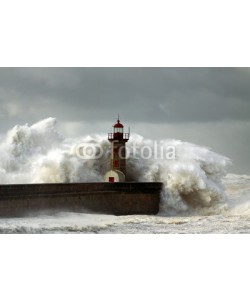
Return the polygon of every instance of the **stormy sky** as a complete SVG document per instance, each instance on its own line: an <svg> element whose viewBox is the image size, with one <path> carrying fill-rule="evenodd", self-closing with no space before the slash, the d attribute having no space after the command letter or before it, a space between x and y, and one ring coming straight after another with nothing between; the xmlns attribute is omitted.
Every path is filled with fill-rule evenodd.
<svg viewBox="0 0 250 300"><path fill-rule="evenodd" d="M0 68L0 102L1 106L0 115L0 134L4 133L16 124L31 124L48 117L56 117L58 121L58 129L67 137L79 136L91 133L108 133L119 112L123 124L131 127L131 131L152 139L169 138L179 139L206 146L219 153L230 157L234 164L230 171L233 172L250 174L250 68Z"/></svg>

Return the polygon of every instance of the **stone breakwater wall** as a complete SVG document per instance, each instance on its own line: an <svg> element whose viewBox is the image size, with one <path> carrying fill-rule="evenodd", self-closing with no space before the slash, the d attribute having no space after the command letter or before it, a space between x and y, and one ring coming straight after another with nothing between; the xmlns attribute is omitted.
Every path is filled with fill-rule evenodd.
<svg viewBox="0 0 250 300"><path fill-rule="evenodd" d="M119 215L144 214L157 214L159 210L160 196L162 187L162 183L158 182L130 182L108 183L101 182L99 183L67 183L45 184L22 184L0 185L0 217L18 217L38 214L42 212L55 211L89 212Z"/></svg>

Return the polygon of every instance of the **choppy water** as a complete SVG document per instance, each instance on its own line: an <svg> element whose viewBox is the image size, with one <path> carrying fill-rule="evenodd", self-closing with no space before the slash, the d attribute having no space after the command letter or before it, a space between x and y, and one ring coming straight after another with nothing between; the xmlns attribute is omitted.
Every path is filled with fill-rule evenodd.
<svg viewBox="0 0 250 300"><path fill-rule="evenodd" d="M242 175L243 176L230 174L223 180L226 187L226 191L229 197L228 201L219 205L215 205L213 209L205 210L201 210L169 216L162 212L155 216L142 215L124 216L119 216L63 212L52 215L40 215L39 217L19 218L0 219L0 233L92 233L101 233L156 233L160 234L177 233L250 233L250 176Z"/></svg>

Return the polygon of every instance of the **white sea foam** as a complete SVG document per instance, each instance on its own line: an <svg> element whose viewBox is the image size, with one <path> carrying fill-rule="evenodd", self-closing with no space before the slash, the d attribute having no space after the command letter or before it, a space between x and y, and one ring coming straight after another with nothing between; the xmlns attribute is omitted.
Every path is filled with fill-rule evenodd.
<svg viewBox="0 0 250 300"><path fill-rule="evenodd" d="M227 213L233 215L250 215L250 176L246 175L228 174L227 175L223 180L224 186L225 186L228 197L227 204L228 210L227 208Z"/></svg>
<svg viewBox="0 0 250 300"><path fill-rule="evenodd" d="M41 183L64 182L81 182L102 181L105 173L109 168L110 145L106 136L97 135L81 137L73 139L66 138L57 131L55 118L48 118L31 126L25 125L18 125L11 129L2 140L0 147L0 183ZM127 179L135 181L159 181L164 183L161 205L161 214L187 211L214 206L216 204L225 202L226 197L221 181L222 177L226 174L226 170L230 163L229 159L213 152L208 148L177 140L165 139L156 142L164 148L174 146L177 155L174 160L155 158L146 159L139 156L129 157L127 163ZM104 149L104 155L99 159L81 159L75 155L75 146L81 143L93 143ZM136 146L137 152L146 146L153 149L155 142L133 133L127 145L130 150Z"/></svg>

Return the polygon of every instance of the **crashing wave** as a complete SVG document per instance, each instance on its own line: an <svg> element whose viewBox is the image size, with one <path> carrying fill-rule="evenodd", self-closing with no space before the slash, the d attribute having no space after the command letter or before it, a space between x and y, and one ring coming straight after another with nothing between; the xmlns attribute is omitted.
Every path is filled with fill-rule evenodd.
<svg viewBox="0 0 250 300"><path fill-rule="evenodd" d="M101 182L105 173L109 168L110 145L106 136L95 135L71 139L65 137L56 130L56 119L48 118L31 126L25 125L17 125L8 132L0 144L1 155L0 160L0 183L42 183L65 182ZM146 139L134 133L127 144L128 152L133 154L127 158L127 180L138 181L161 181L165 185L162 193L161 212L172 210L185 211L197 207L208 207L222 201L226 198L221 180L226 173L226 169L231 163L229 159L213 152L208 148L177 140L168 139L157 141ZM97 159L81 159L76 154L76 146L82 143L97 145L96 149L102 149L103 155ZM175 159L168 159L154 152L170 148L175 148ZM145 147L155 153L150 157L139 155ZM157 143L159 149L154 150Z"/></svg>

